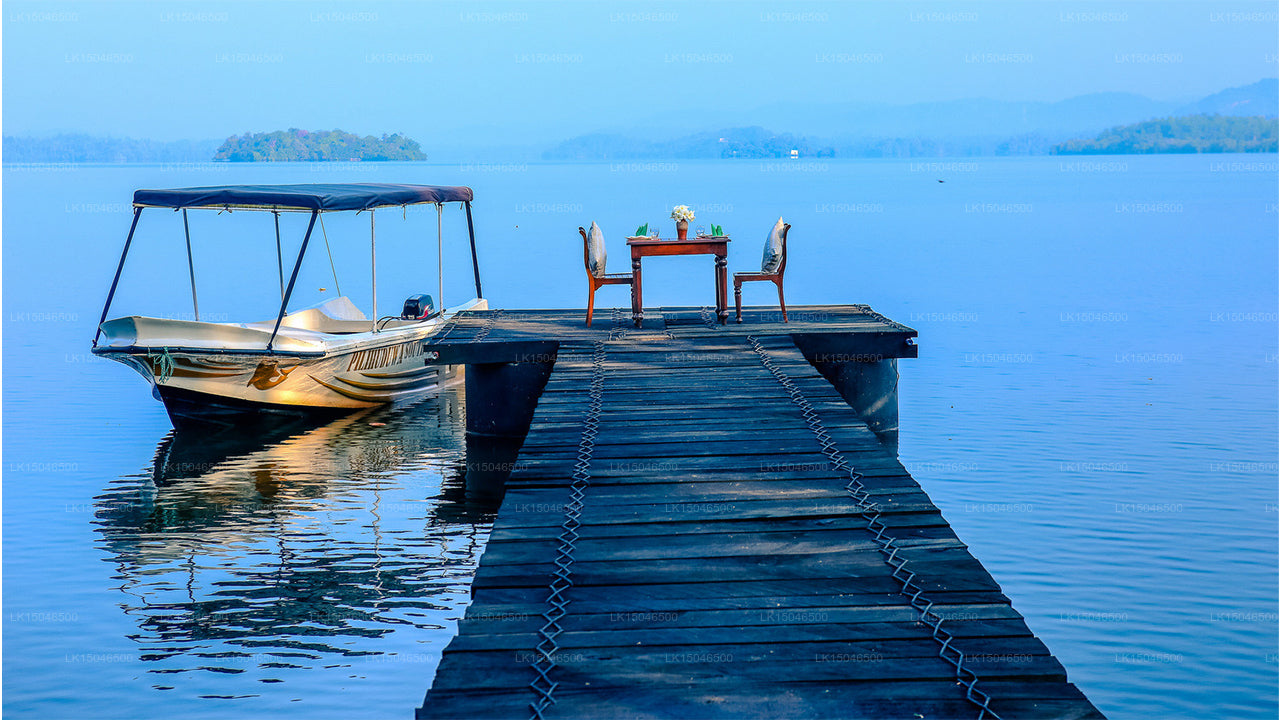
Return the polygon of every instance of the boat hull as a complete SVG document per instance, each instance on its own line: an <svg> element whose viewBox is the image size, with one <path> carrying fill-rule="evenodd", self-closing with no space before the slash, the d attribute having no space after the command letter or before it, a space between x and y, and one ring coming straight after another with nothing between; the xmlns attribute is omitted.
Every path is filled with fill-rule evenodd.
<svg viewBox="0 0 1280 720"><path fill-rule="evenodd" d="M174 427L180 430L216 427L221 428L243 427L248 422L265 424L269 427L320 422L352 412L353 408L329 408L257 402L187 390L182 388L159 385L156 390Z"/></svg>
<svg viewBox="0 0 1280 720"><path fill-rule="evenodd" d="M336 414L427 396L464 380L464 366L429 364L427 346L440 327L436 324L362 336L328 343L323 352L302 354L220 349L145 347L97 347L94 353L129 365L152 384L153 394L164 403L175 427L196 424L233 425L246 415L287 419Z"/></svg>

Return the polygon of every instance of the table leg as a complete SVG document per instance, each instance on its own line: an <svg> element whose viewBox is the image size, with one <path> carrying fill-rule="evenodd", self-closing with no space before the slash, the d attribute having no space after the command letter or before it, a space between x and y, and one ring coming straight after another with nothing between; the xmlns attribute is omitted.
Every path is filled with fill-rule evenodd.
<svg viewBox="0 0 1280 720"><path fill-rule="evenodd" d="M642 308L643 306L642 295L641 257L633 257L632 262L633 283L632 290L632 306L633 322L635 327L639 328L642 323Z"/></svg>
<svg viewBox="0 0 1280 720"><path fill-rule="evenodd" d="M714 262L713 284L715 299L715 312L718 320L721 303L721 295L719 278L720 276L720 257L715 255Z"/></svg>
<svg viewBox="0 0 1280 720"><path fill-rule="evenodd" d="M721 325L726 324L728 315L727 310L727 257L721 255L717 255L715 260L716 276L716 307L718 320Z"/></svg>

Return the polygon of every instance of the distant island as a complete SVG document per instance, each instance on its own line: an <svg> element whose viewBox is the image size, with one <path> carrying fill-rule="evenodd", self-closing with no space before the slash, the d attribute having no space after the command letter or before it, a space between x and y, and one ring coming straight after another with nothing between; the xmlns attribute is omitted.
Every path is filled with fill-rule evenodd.
<svg viewBox="0 0 1280 720"><path fill-rule="evenodd" d="M646 140L614 134L589 134L567 140L543 152L542 159L549 161L585 161L711 159L765 159L963 157L1048 154L1056 140L1034 133L1010 136L972 137L903 137L825 138L773 132L762 126L724 128L715 132L697 133L668 140Z"/></svg>
<svg viewBox="0 0 1280 720"><path fill-rule="evenodd" d="M301 161L420 161L428 159L416 141L399 134L361 137L341 130L323 131L309 131L293 128L286 131L277 131L266 133L249 133L228 138L217 150L213 157L213 161L246 162Z"/></svg>
<svg viewBox="0 0 1280 720"><path fill-rule="evenodd" d="M1071 140L1054 146L1053 153L1065 155L1183 153L1247 153L1251 152L1274 153L1278 151L1278 132L1280 124L1275 117L1239 117L1202 114L1152 120L1111 128L1090 139Z"/></svg>
<svg viewBox="0 0 1280 720"><path fill-rule="evenodd" d="M363 137L339 130L312 132L295 128L267 133L249 133L228 138L220 144L218 140L191 140L169 141L94 136L86 134L61 134L48 137L4 136L3 141L3 159L6 164L21 163L196 163L214 161L240 162L283 161L418 161L427 159L417 142L401 134Z"/></svg>
<svg viewBox="0 0 1280 720"><path fill-rule="evenodd" d="M543 159L552 160L591 161L623 158L636 159L698 158L702 159L725 158L785 158L795 154L805 157L833 157L835 152L834 148L821 140L784 133L775 133L760 127L745 127L698 133L669 140L651 141L610 134L589 134L567 140L544 152Z"/></svg>
<svg viewBox="0 0 1280 720"><path fill-rule="evenodd" d="M141 139L93 136L86 134L60 134L50 137L34 137L4 136L3 141L3 157L5 164L20 163L175 163L207 161L217 146L218 140L199 140L161 141Z"/></svg>

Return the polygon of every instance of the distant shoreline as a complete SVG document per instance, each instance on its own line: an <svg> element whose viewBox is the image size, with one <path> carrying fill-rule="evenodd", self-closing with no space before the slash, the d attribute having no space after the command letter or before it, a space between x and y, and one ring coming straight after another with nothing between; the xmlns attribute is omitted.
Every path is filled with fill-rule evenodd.
<svg viewBox="0 0 1280 720"><path fill-rule="evenodd" d="M507 128L461 134L419 129L433 143L448 143L431 149L432 157L478 163L551 162L667 162L724 159L810 160L864 158L940 159L1068 154L1110 155L1159 153L1274 152L1278 80L1265 77L1251 84L1227 88L1192 102L1161 101L1130 93L1098 92L1052 101L1009 101L978 98L896 104L849 98L820 104L765 106L749 112L715 111L693 125L640 116L623 127L564 129L558 138L527 139L519 118L509 119ZM165 141L96 135L66 130L49 137L38 127L26 126L27 135L8 134L3 139L3 163L205 163L215 159L239 162L388 162L427 159L425 150L406 134L358 135L340 130L309 131L295 128L212 139ZM1167 137L1158 125L1177 120L1178 131Z"/></svg>
<svg viewBox="0 0 1280 720"><path fill-rule="evenodd" d="M811 170L818 164L868 162L899 162L921 166L918 171L972 171L966 165L983 162L1028 159L1057 160L1061 162L1080 162L1079 158L1111 158L1169 156L1223 157L1230 156L1253 157L1278 154L1276 150L1264 151L1201 152L1197 153L1081 153L1046 155L990 155L927 157L841 157L785 159L761 158L693 158L637 161L633 160L533 160L517 162L494 162L465 160L389 161L275 161L253 162L203 161L57 162L13 162L5 160L0 167L10 171L70 170L80 168L157 167L169 172L188 170L212 170L218 172L232 172L236 167L265 166L312 166L327 169L349 166L353 169L406 165L457 168L464 172L497 173L525 172L529 167L570 165L599 165L628 166L671 165L670 171L675 171L680 164L768 165L781 171L793 163L797 170L806 166ZM653 172L660 174L663 168L652 168Z"/></svg>
<svg viewBox="0 0 1280 720"><path fill-rule="evenodd" d="M840 143L780 134L752 128L693 136L662 143L640 143L619 137L584 136L539 153L531 149L506 151L472 147L456 151L455 156L483 171L516 164L541 163L614 163L649 167L665 163L762 161L784 163L863 159L958 161L976 158L1054 156L1172 154L1239 154L1276 153L1280 125L1275 117L1198 115L1154 120L1108 129L1091 138L1053 141L1046 137L997 138L884 138ZM3 165L38 164L117 164L218 165L292 163L325 163L372 166L392 162L428 162L415 141L403 136L361 137L339 131L311 133L295 130L232 137L218 145L215 141L161 142L64 134L50 138L4 136ZM449 148L438 148L437 153L450 156Z"/></svg>

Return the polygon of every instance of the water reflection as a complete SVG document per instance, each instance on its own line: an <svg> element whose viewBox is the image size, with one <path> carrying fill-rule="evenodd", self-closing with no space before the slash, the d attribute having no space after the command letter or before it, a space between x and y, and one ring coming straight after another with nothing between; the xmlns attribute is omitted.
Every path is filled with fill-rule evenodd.
<svg viewBox="0 0 1280 720"><path fill-rule="evenodd" d="M160 442L149 471L119 478L97 497L96 528L115 570L123 611L135 620L142 660L153 661L152 673L269 671L263 682L277 682L288 669L328 665L334 658L381 654L386 648L374 640L401 629L430 631L459 613L495 509L493 496L467 491L462 392L455 390L409 407L365 411L315 427L242 428L212 436L171 433Z"/></svg>

